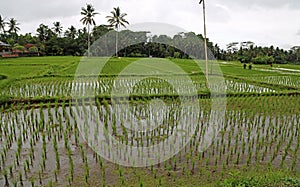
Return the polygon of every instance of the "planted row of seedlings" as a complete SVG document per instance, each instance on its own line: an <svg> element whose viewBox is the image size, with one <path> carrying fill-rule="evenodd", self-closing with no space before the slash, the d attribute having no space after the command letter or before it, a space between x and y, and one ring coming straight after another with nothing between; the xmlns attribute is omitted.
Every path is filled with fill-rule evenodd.
<svg viewBox="0 0 300 187"><path fill-rule="evenodd" d="M240 99L242 103L245 102L245 109L241 110L239 105L230 107L226 112L226 117L223 124L219 125L219 132L217 137L213 139L210 147L202 152L198 151L204 136L209 132L209 121L211 110L202 108L195 115L198 122L187 146L175 156L160 164L150 165L148 169L153 173L154 180L159 177L157 173L162 170L169 176L174 176L175 181L179 170L181 174L189 176L202 173L204 168L208 166L214 166L225 169L234 166L251 166L262 165L295 171L300 171L299 155L300 137L298 133L300 127L299 100L297 97L280 97L274 96L270 97L261 98L261 104L258 108L246 106L258 97L248 97ZM105 124L109 133L124 144L134 146L140 148L140 151L131 153L131 149L126 150L125 155L117 155L116 158L123 158L125 163L128 162L139 153L142 153L143 147L153 146L175 134L181 112L185 115L192 111L181 111L174 101L163 113L169 114L172 113L172 117L162 116L165 120L163 124L157 128L145 132L141 131L127 130L137 128L131 126L127 127L125 121L132 121L131 117L132 112L144 119L149 119L145 124L151 125L151 117L157 118L153 121L161 121L157 115L153 114L151 109L151 105L134 106L132 110L127 110L127 108L121 112L117 112L118 108L111 107L109 103L100 104L95 108L92 103L84 109L89 114L86 118L86 112L79 113L80 118L84 118L85 123L89 124L93 121L97 121L96 126L86 126L81 130L87 132L98 132ZM106 148L92 143L100 141L97 136L85 136L90 144L104 149ZM175 145L177 141L184 141L186 137L178 135L178 139L173 139L174 142L168 142ZM282 105L288 100L292 100L292 102L299 102L296 106ZM235 99L230 99L229 103L235 105ZM276 112L273 111L274 104L277 108ZM124 119L123 123L118 121L118 119ZM175 149L171 145L170 150ZM192 124L187 124L187 126L192 126ZM161 155L165 155L162 150Z"/></svg>
<svg viewBox="0 0 300 187"><path fill-rule="evenodd" d="M238 92L255 93L272 93L276 92L275 90L270 88L258 86L256 85L250 84L246 82L239 82L232 80L226 80L225 82L226 86L226 90L229 92Z"/></svg>
<svg viewBox="0 0 300 187"><path fill-rule="evenodd" d="M93 90L95 95L110 94L113 92L117 92L121 90L123 94L129 94L134 93L140 95L160 95L173 94L187 92L194 92L194 90L203 91L207 91L205 84L202 80L193 80L193 87L189 86L186 79L180 78L169 79L169 82L162 78L156 78L142 79L140 80L127 77L122 77L116 80L112 78L103 78L99 79L95 78L85 78L83 82L79 80L73 81L67 81L59 79L55 81L47 81L43 80L39 81L23 81L19 83L16 83L1 91L0 95L8 95L20 98L24 98L42 96L58 97L61 96L70 96L74 94L86 95L87 90ZM269 88L255 85L244 82L240 82L233 80L226 80L223 86L228 92L267 93L265 92L272 93L276 90ZM131 88L133 89L126 89Z"/></svg>
<svg viewBox="0 0 300 187"><path fill-rule="evenodd" d="M29 103L19 107L11 105L11 109L0 107L0 157L0 167L2 174L0 181L3 185L20 186L34 186L47 185L51 186L64 185L125 185L129 181L128 176L137 178L140 185L145 184L143 177L136 172L130 173L126 172L128 168L115 165L106 161L102 156L121 159L124 163L129 162L135 157L143 156L145 148L157 145L170 137L175 136L166 144L161 144L170 147L161 147L161 157L169 152L176 151L175 145L182 145L188 140L188 144L174 156L162 163L152 164L150 159L144 162L148 166L146 170L158 184L162 183L163 177L175 179L180 175L189 176L201 175L206 167L212 166L222 168L226 171L227 167L244 165L249 166L262 164L295 171L300 171L299 155L300 137L298 133L300 126L299 97L277 96L268 97L257 97L229 98L224 120L215 120L210 119L216 111L212 111L210 100L196 99L186 102L177 100L153 101L139 99L127 101L89 100L85 99L58 103L42 103L37 106ZM113 146L117 150L121 149L117 145L105 146L100 143L108 137L98 135L104 131L119 142L130 147L124 152L118 151L113 155L111 151ZM217 125L217 134L207 141L212 141L209 147L199 152L205 137L210 134L210 130L214 124L208 123L213 120ZM103 155L99 155L87 146L88 143L96 152L98 148L104 151ZM180 128L180 122L185 122L184 130ZM93 180L90 179L93 174Z"/></svg>
<svg viewBox="0 0 300 187"><path fill-rule="evenodd" d="M300 88L299 86L300 84L300 80L299 76L258 76L256 77L249 77L249 79L270 84L283 85L298 88Z"/></svg>
<svg viewBox="0 0 300 187"><path fill-rule="evenodd" d="M4 186L39 186L44 185L48 186L67 185L71 186L74 185L89 186L90 172L102 171L105 174L105 168L102 161L102 168L96 167L90 169L90 163L96 165L100 159L84 142L79 133L75 116L71 103L57 103L53 104L43 104L33 106L29 104L18 108L11 106L12 110L1 108L0 125L0 140L1 144L0 153L0 170L3 175L0 178L0 183Z"/></svg>
<svg viewBox="0 0 300 187"><path fill-rule="evenodd" d="M70 95L70 93L72 86L72 81L70 80L68 81L59 79L55 80L46 80L43 79L39 80L33 80L16 82L2 91L1 94L4 95L8 95L16 97L23 98L42 96L63 96Z"/></svg>

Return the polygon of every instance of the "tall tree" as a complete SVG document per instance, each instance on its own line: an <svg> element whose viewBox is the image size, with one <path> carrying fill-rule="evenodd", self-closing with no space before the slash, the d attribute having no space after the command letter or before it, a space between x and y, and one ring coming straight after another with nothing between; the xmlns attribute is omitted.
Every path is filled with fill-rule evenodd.
<svg viewBox="0 0 300 187"><path fill-rule="evenodd" d="M72 24L70 28L67 29L69 30L66 30L65 35L67 37L73 39L75 39L77 35L77 31L75 27L74 27Z"/></svg>
<svg viewBox="0 0 300 187"><path fill-rule="evenodd" d="M60 38L60 36L62 32L62 28L64 27L62 27L60 22L55 22L53 23L54 27L52 28L55 34L56 33Z"/></svg>
<svg viewBox="0 0 300 187"><path fill-rule="evenodd" d="M291 48L292 55L293 54L295 54L296 58L296 61L299 61L300 53L300 46L295 46Z"/></svg>
<svg viewBox="0 0 300 187"><path fill-rule="evenodd" d="M110 27L111 26L104 25L100 25L95 27L94 26L92 33L91 33L95 40L96 40L107 33L112 30Z"/></svg>
<svg viewBox="0 0 300 187"><path fill-rule="evenodd" d="M10 18L8 24L9 28L8 32L11 34L17 34L17 32L21 29L17 26L20 24L16 22L18 21L13 18Z"/></svg>
<svg viewBox="0 0 300 187"><path fill-rule="evenodd" d="M85 16L80 20L83 24L88 26L88 56L90 56L90 25L96 25L95 21L94 20L95 15L99 14L97 13L96 13L94 8L91 4L87 4L85 9L84 7L82 7L81 11L82 9L81 15Z"/></svg>
<svg viewBox="0 0 300 187"><path fill-rule="evenodd" d="M233 52L234 53L238 51L238 46L236 46L240 43L236 42L232 42L228 44L227 47L228 52L231 53Z"/></svg>
<svg viewBox="0 0 300 187"><path fill-rule="evenodd" d="M6 24L5 19L2 18L0 14L0 33L3 32L1 33L5 33L5 26L7 23Z"/></svg>
<svg viewBox="0 0 300 187"><path fill-rule="evenodd" d="M110 25L113 26L116 30L116 56L118 56L118 31L121 26L125 27L126 29L126 25L124 24L129 24L129 23L124 17L128 15L125 13L121 13L121 12L119 7L115 8L114 8L113 12L112 10L111 13L113 15L105 17L107 18Z"/></svg>
<svg viewBox="0 0 300 187"><path fill-rule="evenodd" d="M54 34L52 30L48 28L50 27L46 26L48 25L40 24L36 31L37 31L37 34L40 41L44 44L45 44L46 40L50 39Z"/></svg>

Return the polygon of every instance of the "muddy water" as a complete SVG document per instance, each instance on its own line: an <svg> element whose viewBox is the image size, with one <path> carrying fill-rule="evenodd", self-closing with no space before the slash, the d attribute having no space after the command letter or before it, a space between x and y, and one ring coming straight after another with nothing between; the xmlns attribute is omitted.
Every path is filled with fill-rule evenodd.
<svg viewBox="0 0 300 187"><path fill-rule="evenodd" d="M71 154L75 168L74 175L74 182L81 187L84 183L85 164L82 159L79 143L83 144L83 149L88 161L91 176L94 182L100 185L102 180L101 169L94 156L95 152L83 140L87 140L89 145L102 148L99 140L107 141L103 136L97 136L103 126L107 125L107 132L117 140L126 142L137 150L128 150L124 154L116 153L114 158L122 158L126 164L133 157L137 157L141 150L142 144L152 146L164 141L168 137L177 133L177 138L168 143L180 143L187 138L187 132L195 130L191 140L184 149L174 156L178 161L177 169L183 167L186 162L188 154L197 155L202 153L198 152L199 142L203 142L201 138L208 134L211 111L204 110L200 107L198 111L194 113L192 106L182 109L175 104L163 105L158 101L148 104L135 104L129 108L125 105L105 106L99 106L89 105L85 106L77 105L49 108L34 108L27 110L23 109L18 111L2 113L0 117L1 127L0 155L6 153L0 169L6 168L10 185L12 186L14 181L19 181L19 172L22 173L24 186L31 186L31 178L34 178L35 184L39 186L38 172L41 168L43 148L43 133L45 137L47 157L45 169L41 172L42 184L46 184L51 180L55 182L54 172L56 168L56 160L53 145L54 134L56 135L61 168L57 177L58 181L55 186L67 186L70 172L69 156L65 146L64 135L67 135L67 143L71 150ZM300 114L281 115L251 114L239 111L226 111L226 118L218 127L220 131L213 140L213 144L203 152L202 165L208 158L209 165L215 165L216 157L220 166L230 157L228 165L232 165L236 162L238 151L240 155L239 165L246 164L250 154L250 164L270 162L274 153L276 154L271 164L279 168L287 146L289 150L284 163L285 167L291 167L295 154L299 160L300 151L293 153L297 147L297 143L299 135ZM107 161L103 161L106 167L106 184L117 185L118 177L115 165ZM30 143L31 139L35 139L34 152L35 157L29 170L25 174L24 167L26 160L30 160ZM16 163L16 153L18 149L18 139L23 140L19 160L19 167ZM82 130L78 137L80 142L76 145L75 137L76 128ZM179 129L179 122L186 122L188 129ZM112 150L100 153L103 157L108 157ZM4 185L4 177L0 175L0 185ZM9 166L13 166L13 176L10 176ZM296 169L300 171L300 163L296 161ZM185 115L192 113L191 118L187 119ZM168 151L172 151L175 147L170 147ZM256 161L256 152L260 159ZM12 145L8 146L10 138ZM190 161L188 167L192 167Z"/></svg>
<svg viewBox="0 0 300 187"><path fill-rule="evenodd" d="M92 127L88 130L94 135L97 131L94 126L89 125L96 121L100 124L108 123L108 129L109 133L113 134L112 124L114 119L116 119L117 129L117 133L116 138L124 133L124 127L129 129L128 138L133 141L129 143L135 146L141 143L140 138L140 134L145 134L144 130L159 133L155 136L159 142L159 135L170 131L174 131L174 125L178 123L178 118L183 115L173 111L178 107L174 104L161 108L157 108L156 104L161 104L160 101L147 105L135 105L130 112L123 112L128 109L118 105L113 111L111 106L106 107L102 106L98 107L92 106L72 106L49 108L50 109L40 108L33 108L29 110L21 110L2 114L0 118L1 126L1 145L0 149L2 154L5 152L4 162L2 166L9 172L9 166L13 167L13 175L9 175L9 181L12 186L14 180L19 181L18 176L22 172L24 186L30 185L31 178L34 178L36 184L40 183L38 173L40 170L42 184L47 184L50 180L55 181L54 174L56 167L56 158L53 146L54 134L57 139L61 168L57 176L59 184L67 185L70 165L67 150L65 147L64 133L66 132L68 144L72 152L73 164L80 169L75 171L75 176L82 177L84 172L84 165L81 154L81 150L78 144L82 143L84 151L87 156L91 170L100 172L99 166L96 162L95 156L95 152L87 146L84 139L91 141L90 137L95 136L85 137L84 133L81 135L78 130L83 127L82 132L85 132L85 127ZM29 170L25 173L24 166L27 160L31 161L30 153L31 145L31 141L33 141L34 157L32 165L30 164ZM128 121L133 117L128 114L133 114L139 117L138 121L132 121L138 123L133 129L130 124L125 122L125 126L121 126L122 120ZM45 138L46 150L45 169L41 169L43 150L43 135ZM16 153L19 147L18 142L18 138L22 143L19 159L16 158ZM106 181L112 184L115 182L113 175L107 175ZM150 126L155 123L172 124L167 127ZM79 141L77 145L75 139L75 131L78 135ZM0 184L4 184L4 178L1 176ZM178 136L183 136L180 131ZM151 110L144 110L149 107ZM191 109L185 112L192 112ZM78 126L81 122L83 126ZM196 118L197 114L192 116ZM111 168L109 164L107 168ZM147 120L152 123L147 123ZM145 138L142 139L145 143ZM133 154L138 154L134 151ZM108 173L113 172L108 170ZM187 121L186 118L182 118Z"/></svg>

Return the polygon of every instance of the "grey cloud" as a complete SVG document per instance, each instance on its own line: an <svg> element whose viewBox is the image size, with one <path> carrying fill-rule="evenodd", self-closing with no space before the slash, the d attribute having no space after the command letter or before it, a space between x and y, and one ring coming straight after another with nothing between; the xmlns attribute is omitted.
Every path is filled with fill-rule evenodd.
<svg viewBox="0 0 300 187"><path fill-rule="evenodd" d="M33 20L41 20L45 18L55 18L70 17L75 15L79 15L82 7L84 7L86 3L79 0L70 0L64 1L60 0L58 1L32 0L18 1L17 5L15 1L8 0L1 2L0 10L0 14L4 17L13 17L22 22L29 22ZM99 1L95 1L93 4L97 10L102 10L110 6L109 0L103 0Z"/></svg>
<svg viewBox="0 0 300 187"><path fill-rule="evenodd" d="M210 5L210 9L214 11L208 11L208 21L211 21L217 23L224 23L228 22L231 18L229 10L227 7L220 5Z"/></svg>
<svg viewBox="0 0 300 187"><path fill-rule="evenodd" d="M225 0L227 1L219 0L215 0L222 4L226 4L232 6L236 6L248 8L256 7L273 8L278 8L286 6L290 8L291 9L296 9L300 8L300 1L298 0L249 0Z"/></svg>
<svg viewBox="0 0 300 187"><path fill-rule="evenodd" d="M0 15L3 17L14 18L20 23L21 33L28 32L34 33L40 22L51 26L54 21L61 21L65 30L70 24L81 28L80 17L81 7L85 6L86 2L93 4L95 8L101 15L97 15L95 19L98 24L106 23L105 17L109 14L113 7L120 6L122 11L128 13L128 21L132 24L140 22L156 21L179 25L197 33L202 32L202 7L198 4L200 0L150 0L91 0L87 1L77 0L18 0L17 2L12 0L0 0ZM274 44L278 39L282 43L299 43L299 41L295 41L295 35L300 36L300 31L298 26L299 20L300 0L206 0L208 30L212 39L216 38L215 42L221 43L231 40L249 40L246 38L252 38L257 41ZM265 35L266 31L271 38L259 37ZM288 38L282 38L283 34Z"/></svg>
<svg viewBox="0 0 300 187"><path fill-rule="evenodd" d="M50 1L46 3L42 1L32 0L28 0L26 1L19 1L17 6L14 1L5 1L1 3L1 9L0 7L1 13L2 15L8 17L14 17L19 20L26 21L28 21L40 19L52 17L60 17L71 16L75 11L75 6L79 12L77 5L74 5L77 3L72 3L68 5L67 5L63 3L65 1Z"/></svg>

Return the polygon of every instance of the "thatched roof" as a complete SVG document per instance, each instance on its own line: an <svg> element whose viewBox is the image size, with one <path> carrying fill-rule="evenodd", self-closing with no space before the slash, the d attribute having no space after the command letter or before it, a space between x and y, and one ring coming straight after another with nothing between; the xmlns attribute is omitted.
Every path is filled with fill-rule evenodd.
<svg viewBox="0 0 300 187"><path fill-rule="evenodd" d="M5 43L1 41L0 42L0 46L10 46L10 45Z"/></svg>

